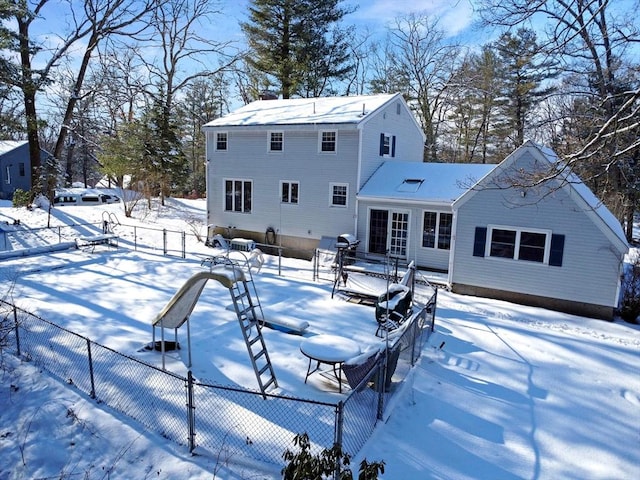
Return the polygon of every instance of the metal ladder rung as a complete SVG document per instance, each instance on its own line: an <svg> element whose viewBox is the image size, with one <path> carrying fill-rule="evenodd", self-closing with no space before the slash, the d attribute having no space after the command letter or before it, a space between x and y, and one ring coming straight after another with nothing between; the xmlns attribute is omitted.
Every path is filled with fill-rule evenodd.
<svg viewBox="0 0 640 480"><path fill-rule="evenodd" d="M267 387L273 384L277 387L278 385L275 375L264 340L258 319L262 312L257 293L253 290L256 297L254 302L249 286L255 287L252 281L238 281L230 289L234 304L234 308L242 330L244 339L261 392L264 394ZM261 367L258 366L257 361L263 357L265 364ZM254 353L252 349L257 343L259 351ZM249 331L255 326L256 328L255 333ZM262 375L268 375L263 382Z"/></svg>
<svg viewBox="0 0 640 480"><path fill-rule="evenodd" d="M276 381L275 377L272 376L263 386L263 388L265 391L268 387L269 386Z"/></svg>

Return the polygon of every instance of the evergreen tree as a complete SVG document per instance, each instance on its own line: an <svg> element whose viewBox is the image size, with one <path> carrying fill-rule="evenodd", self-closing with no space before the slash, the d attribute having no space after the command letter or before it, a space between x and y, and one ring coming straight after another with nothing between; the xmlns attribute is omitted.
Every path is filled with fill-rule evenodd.
<svg viewBox="0 0 640 480"><path fill-rule="evenodd" d="M251 67L274 78L284 99L295 95L306 96L318 96L325 92L328 84L333 80L343 80L353 67L349 64L347 33L339 28L338 23L350 11L338 6L341 0L329 0L322 2L311 0L252 0L249 10L249 22L242 23L241 27L247 38L251 54L247 56L247 61Z"/></svg>
<svg viewBox="0 0 640 480"><path fill-rule="evenodd" d="M500 59L503 88L503 99L502 110L504 117L504 125L508 150L512 150L523 144L532 111L536 103L547 97L554 90L546 82L555 76L553 63L539 59L540 54L535 32L526 28L520 28L514 36L509 32L503 33L495 44L495 48Z"/></svg>

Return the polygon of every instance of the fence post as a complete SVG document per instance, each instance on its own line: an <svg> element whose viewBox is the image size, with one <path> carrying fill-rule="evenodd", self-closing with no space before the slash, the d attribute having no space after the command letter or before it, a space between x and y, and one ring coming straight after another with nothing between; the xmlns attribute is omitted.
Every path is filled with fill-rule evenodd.
<svg viewBox="0 0 640 480"><path fill-rule="evenodd" d="M21 355L20 347L19 326L17 314L17 308L14 304L13 306L14 322L15 327L16 343L17 356L20 357Z"/></svg>
<svg viewBox="0 0 640 480"><path fill-rule="evenodd" d="M377 386L378 393L377 416L378 421L383 419L384 408L385 386L388 361L389 349L385 349L385 354L382 359L382 365L378 367L378 371L377 373L378 379Z"/></svg>
<svg viewBox="0 0 640 480"><path fill-rule="evenodd" d="M195 441L195 414L194 416L195 407L194 403L193 386L194 379L191 371L189 369L187 379L187 408L188 430L188 434L189 452L192 453L196 446Z"/></svg>
<svg viewBox="0 0 640 480"><path fill-rule="evenodd" d="M95 391L94 373L92 356L91 345L91 341L87 338L86 340L87 344L87 348L89 367L89 371L91 387L90 397L94 399L96 398Z"/></svg>
<svg viewBox="0 0 640 480"><path fill-rule="evenodd" d="M281 276L281 271L282 253L282 247L278 247L278 276Z"/></svg>
<svg viewBox="0 0 640 480"><path fill-rule="evenodd" d="M186 232L184 231L182 231L182 258L185 259L186 257Z"/></svg>
<svg viewBox="0 0 640 480"><path fill-rule="evenodd" d="M433 305L431 311L431 332L434 332L435 328L435 318L436 314L437 302L438 289L436 287L435 290L433 297Z"/></svg>
<svg viewBox="0 0 640 480"><path fill-rule="evenodd" d="M135 226L133 227L134 243L134 250L138 251L137 250L137 227Z"/></svg>
<svg viewBox="0 0 640 480"><path fill-rule="evenodd" d="M167 230L165 229L163 229L163 254L166 255L167 255Z"/></svg>
<svg viewBox="0 0 640 480"><path fill-rule="evenodd" d="M343 437L344 415L344 402L340 400L336 406L336 416L334 436L334 447L338 447L338 451L343 452ZM334 480L339 480L340 464L341 460L339 457L336 461L336 467L334 471Z"/></svg>

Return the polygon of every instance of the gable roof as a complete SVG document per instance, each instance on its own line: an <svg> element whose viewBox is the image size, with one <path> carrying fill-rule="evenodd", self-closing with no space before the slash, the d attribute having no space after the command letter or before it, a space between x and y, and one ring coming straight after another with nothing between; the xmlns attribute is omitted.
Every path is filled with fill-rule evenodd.
<svg viewBox="0 0 640 480"><path fill-rule="evenodd" d="M259 100L246 105L224 116L207 123L204 127L239 126L295 125L330 124L357 124L368 118L371 113L379 109L396 98L402 98L399 93L362 96L328 97L314 98L301 98L274 100Z"/></svg>
<svg viewBox="0 0 640 480"><path fill-rule="evenodd" d="M427 203L441 203L449 205L466 192L468 188L493 169L497 165L479 164L425 163L419 162L385 161L381 165L365 183L357 196L360 200L368 199L383 200L397 200Z"/></svg>
<svg viewBox="0 0 640 480"><path fill-rule="evenodd" d="M558 183L560 188L568 189L570 195L608 238L615 242L621 252L625 252L629 249L625 234L619 221L603 203L575 173L559 173L558 178L550 180ZM550 148L527 140L493 170L455 201L454 208L458 208L476 194L485 185L493 179L499 182L499 174L510 168L525 152L529 152L538 160L546 161L551 166L560 166L560 160L556 153Z"/></svg>
<svg viewBox="0 0 640 480"><path fill-rule="evenodd" d="M28 143L27 141L2 140L0 140L0 155L3 155L11 151Z"/></svg>

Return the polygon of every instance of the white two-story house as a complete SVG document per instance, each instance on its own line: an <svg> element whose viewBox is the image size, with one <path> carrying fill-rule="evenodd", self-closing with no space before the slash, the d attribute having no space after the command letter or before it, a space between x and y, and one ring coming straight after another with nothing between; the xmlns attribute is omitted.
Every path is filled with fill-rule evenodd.
<svg viewBox="0 0 640 480"><path fill-rule="evenodd" d="M357 192L384 160L393 161L422 162L424 135L400 93L364 96L256 101L205 125L204 130L206 134L207 190L209 235L220 233L226 236L250 238L260 243L275 243L311 255L321 237L355 232L357 220Z"/></svg>
<svg viewBox="0 0 640 480"><path fill-rule="evenodd" d="M553 178L537 188L514 187L507 178L536 169L553 169L558 160L551 150L528 141L497 165L423 163L424 135L400 94L366 96L256 101L206 125L207 192L209 235L250 238L259 243L286 247L286 254L310 258L322 237L334 238L346 233L359 240L358 250L361 255L380 258L390 255L406 263L414 261L418 267L447 273L447 285L455 292L503 299L603 318L611 318L618 301L621 269L628 246L619 222L579 179Z"/></svg>

